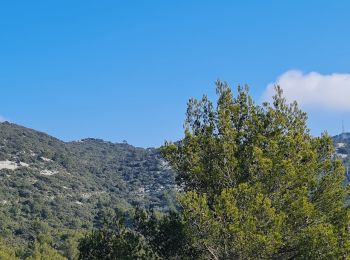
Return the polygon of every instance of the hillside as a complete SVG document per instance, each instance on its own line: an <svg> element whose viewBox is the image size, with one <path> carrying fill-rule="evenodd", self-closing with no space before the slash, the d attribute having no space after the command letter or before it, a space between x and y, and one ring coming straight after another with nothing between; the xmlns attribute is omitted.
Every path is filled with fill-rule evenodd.
<svg viewBox="0 0 350 260"><path fill-rule="evenodd" d="M125 143L112 143L97 139L86 139L75 142L64 142L43 133L6 122L0 124L0 235L15 244L34 239L43 229L70 230L90 229L96 219L96 215L105 209L118 209L122 211L128 211L132 206L151 207L160 210L165 210L172 206L174 182L174 176L160 156L157 149L150 149L137 148Z"/></svg>
<svg viewBox="0 0 350 260"><path fill-rule="evenodd" d="M347 178L347 182L350 182L350 156L349 158L350 152L350 133L342 133L344 134L337 135L333 137L334 144L336 149L336 155L343 160L344 164L346 168L347 174L346 173Z"/></svg>
<svg viewBox="0 0 350 260"><path fill-rule="evenodd" d="M174 207L174 196L175 182L173 173L161 157L158 149L153 148L145 149L135 147L126 143L113 143L91 138L73 142L64 142L46 134L14 124L6 122L0 124L0 236L6 239L9 243L19 245L34 240L40 233L61 231L52 235L58 249L65 235L80 231L89 230L100 221L100 213L108 209L116 209L127 212L134 206L149 207L164 211ZM344 160L346 165L350 170L350 133L346 133L333 138L338 156Z"/></svg>

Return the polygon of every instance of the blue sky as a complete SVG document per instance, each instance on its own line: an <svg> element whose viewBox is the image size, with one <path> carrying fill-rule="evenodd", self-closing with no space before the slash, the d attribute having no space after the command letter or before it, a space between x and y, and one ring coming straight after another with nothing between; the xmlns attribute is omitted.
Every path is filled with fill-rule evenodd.
<svg viewBox="0 0 350 260"><path fill-rule="evenodd" d="M300 99L303 107L309 114L309 125L314 135L326 130L333 134L341 132L341 121L344 120L345 129L350 131L350 37L349 1L324 1L320 0L298 1L219 1L87 1L7 1L0 4L0 116L13 122L43 131L64 140L75 140L87 137L96 137L118 142L125 140L134 145L146 147L161 145L166 140L175 140L181 137L186 103L189 97L200 97L204 94L214 97L214 82L217 78L228 81L233 88L238 84L249 84L252 96L259 102L269 91L268 85L272 83L285 83L289 98Z"/></svg>

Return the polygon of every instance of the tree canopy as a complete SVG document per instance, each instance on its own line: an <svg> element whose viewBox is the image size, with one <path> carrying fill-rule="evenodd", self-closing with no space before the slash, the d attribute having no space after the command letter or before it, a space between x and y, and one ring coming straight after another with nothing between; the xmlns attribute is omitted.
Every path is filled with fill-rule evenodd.
<svg viewBox="0 0 350 260"><path fill-rule="evenodd" d="M177 182L182 192L179 199L181 205L185 228L193 246L200 254L201 259L256 259L267 258L290 259L334 259L350 257L350 212L346 201L349 194L348 187L343 184L345 176L343 164L334 157L334 150L331 138L326 133L318 137L312 137L306 123L307 116L298 106L296 102L289 104L283 96L283 90L277 86L276 91L271 103L256 104L251 97L247 87L239 87L235 96L227 83L216 82L218 99L216 105L205 96L201 100L191 99L188 104L184 138L176 143L166 143L163 149L163 154L177 174Z"/></svg>

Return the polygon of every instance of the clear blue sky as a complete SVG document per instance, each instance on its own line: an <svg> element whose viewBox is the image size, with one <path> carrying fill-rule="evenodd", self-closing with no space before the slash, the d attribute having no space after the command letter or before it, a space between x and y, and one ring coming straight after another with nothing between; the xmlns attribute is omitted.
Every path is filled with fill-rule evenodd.
<svg viewBox="0 0 350 260"><path fill-rule="evenodd" d="M119 142L125 139L132 144L145 147L161 145L166 140L175 140L181 137L186 103L189 97L199 97L205 93L214 98L214 81L219 78L227 81L233 86L246 83L250 85L252 96L259 101L268 84L274 81L285 72L294 69L307 73L314 71L324 75L335 73L350 73L350 1L303 0L297 1L242 1L115 1L61 1L2 1L0 8L0 115L10 121L46 132L64 140L74 140L86 137L96 137ZM350 131L350 112L313 108L307 108L310 112L310 124L313 133L317 134L326 129L333 134L340 132L342 118Z"/></svg>

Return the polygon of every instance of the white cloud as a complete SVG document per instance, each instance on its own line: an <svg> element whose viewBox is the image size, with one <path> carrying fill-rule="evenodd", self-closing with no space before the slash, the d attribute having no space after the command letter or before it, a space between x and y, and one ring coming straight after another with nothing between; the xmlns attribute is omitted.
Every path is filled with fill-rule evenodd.
<svg viewBox="0 0 350 260"><path fill-rule="evenodd" d="M350 111L350 74L338 74L336 73L327 75L323 75L317 72L313 72L305 74L301 71L295 70L290 70L279 76L276 81L268 85L263 95L264 100L270 99L274 92L274 85L280 85L284 92L284 95L288 101L296 101L303 106L311 107L324 108L328 110L339 111Z"/></svg>

